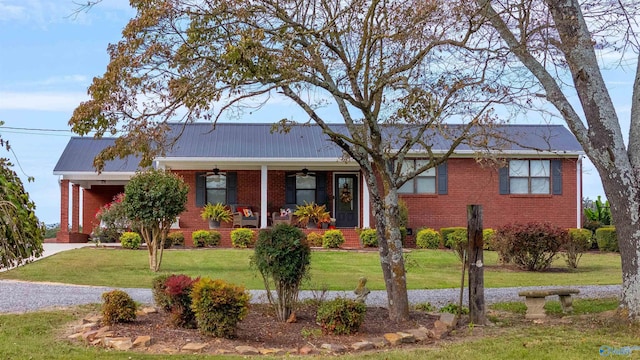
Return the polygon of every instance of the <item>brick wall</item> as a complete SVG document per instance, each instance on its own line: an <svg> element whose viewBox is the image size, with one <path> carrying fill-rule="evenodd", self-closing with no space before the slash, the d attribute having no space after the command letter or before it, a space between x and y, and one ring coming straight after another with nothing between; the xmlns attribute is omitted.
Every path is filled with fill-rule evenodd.
<svg viewBox="0 0 640 360"><path fill-rule="evenodd" d="M409 209L409 227L416 229L423 227L430 227L437 230L443 227L460 226L466 226L466 206L472 204L478 204L483 206L483 228L493 228L515 222L548 221L562 227L576 227L577 208L576 189L576 159L570 159L564 160L562 166L563 173L562 190L562 195L499 195L498 172L494 167L482 166L473 159L449 159L448 164L448 195L402 195Z"/></svg>
<svg viewBox="0 0 640 360"><path fill-rule="evenodd" d="M83 225L83 234L90 234L94 227L98 225L95 216L100 207L112 201L117 194L124 192L124 186L95 185L88 189L83 189L83 209L82 213Z"/></svg>

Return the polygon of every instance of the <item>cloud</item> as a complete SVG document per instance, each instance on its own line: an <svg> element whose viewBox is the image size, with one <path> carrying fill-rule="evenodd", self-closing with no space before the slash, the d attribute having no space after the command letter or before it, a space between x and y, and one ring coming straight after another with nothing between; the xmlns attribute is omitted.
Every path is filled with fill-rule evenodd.
<svg viewBox="0 0 640 360"><path fill-rule="evenodd" d="M26 9L24 6L13 5L5 3L5 2L0 0L0 21L6 21L19 19L23 19L27 18Z"/></svg>
<svg viewBox="0 0 640 360"><path fill-rule="evenodd" d="M48 111L71 111L77 107L81 102L87 100L88 96L84 93L78 92L46 92L30 93L26 92L22 93L14 92L0 92L0 110L25 110Z"/></svg>

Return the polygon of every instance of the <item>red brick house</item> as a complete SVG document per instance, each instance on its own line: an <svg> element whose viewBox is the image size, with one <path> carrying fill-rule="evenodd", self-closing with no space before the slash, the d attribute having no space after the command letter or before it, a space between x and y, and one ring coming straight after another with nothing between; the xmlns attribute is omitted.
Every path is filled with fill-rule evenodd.
<svg viewBox="0 0 640 360"><path fill-rule="evenodd" d="M184 133L166 156L156 158L154 166L169 169L181 175L190 188L186 212L180 215L178 226L189 244L192 231L208 228L207 222L200 218L200 211L205 203L248 204L260 215L259 227L270 227L270 215L288 204L302 204L305 200L325 204L336 221L336 227L342 229L347 237L346 246L359 246L354 228L373 227L369 194L357 164L342 159L344 153L315 126L294 126L288 134L271 133L271 124L248 124L230 123L218 124L213 132L210 123L195 123L184 126L175 125L173 129ZM561 125L506 125L499 128L505 136L515 141L495 151L495 155L505 160L502 168L478 164L476 151L460 146L447 162L418 176L402 187L401 196L409 207L409 228L466 226L466 204L482 204L484 209L484 228L491 228L514 222L549 221L561 227L580 227L582 222L582 149L572 134ZM92 165L95 154L115 140L74 137L69 142L53 171L61 177L61 228L57 240L61 242L86 241L95 224L95 215L99 208L123 190L126 183L137 169L138 161L134 158L109 162L101 174L96 173ZM447 140L435 140L434 152L448 150ZM229 245L228 234L232 224L222 224L223 245ZM348 202L342 201L338 192L346 186L351 196ZM421 161L420 153L416 152L406 165L412 166Z"/></svg>

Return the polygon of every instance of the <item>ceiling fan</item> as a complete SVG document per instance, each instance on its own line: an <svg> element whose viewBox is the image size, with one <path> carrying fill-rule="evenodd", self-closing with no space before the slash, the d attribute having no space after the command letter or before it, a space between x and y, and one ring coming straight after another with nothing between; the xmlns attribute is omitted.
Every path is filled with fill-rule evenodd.
<svg viewBox="0 0 640 360"><path fill-rule="evenodd" d="M226 176L226 173L220 172L220 170L216 165L212 170L203 175L204 176L208 178L210 178L219 179L222 175L222 177Z"/></svg>
<svg viewBox="0 0 640 360"><path fill-rule="evenodd" d="M288 176L291 177L306 177L311 176L315 177L316 174L313 172L311 172L307 169L309 168L303 168L302 170Z"/></svg>

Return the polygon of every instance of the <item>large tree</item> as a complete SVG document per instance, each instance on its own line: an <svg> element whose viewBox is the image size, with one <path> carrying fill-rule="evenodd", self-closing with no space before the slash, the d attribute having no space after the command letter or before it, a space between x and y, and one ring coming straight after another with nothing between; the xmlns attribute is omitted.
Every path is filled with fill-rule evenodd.
<svg viewBox="0 0 640 360"><path fill-rule="evenodd" d="M476 36L480 30L474 5L437 1L376 0L318 1L290 0L211 0L207 1L169 0L135 0L130 3L138 12L123 31L123 40L109 47L111 60L104 75L95 79L89 90L91 98L76 109L70 122L75 132L83 135L95 130L97 136L120 131L125 134L97 158L95 164L99 169L109 158L140 153L147 164L162 149L149 144L168 144L165 134L167 121L217 121L221 114L263 102L274 96L287 99L304 111L306 117L295 121L315 123L361 168L371 195L375 224L378 233L381 264L386 283L391 320L401 320L408 316L407 292L398 215L398 189L417 174L441 164L462 143L486 146L486 125L494 122L489 110L492 103L507 101L507 93L492 80L501 75L500 64L492 64L495 53L475 51L476 46L491 43L491 36ZM419 152L425 160L414 167L403 166L405 158ZM330 124L338 113L349 132L339 132ZM444 141L449 150L438 154L432 150L435 141ZM285 132L290 122L282 120L279 129ZM323 116L325 109L334 109L330 118ZM448 120L460 125L449 127Z"/></svg>
<svg viewBox="0 0 640 360"><path fill-rule="evenodd" d="M487 19L503 40L502 44L536 79L538 85L533 87L536 96L543 97L556 108L578 140L600 175L605 193L611 204L611 212L615 221L622 263L623 283L621 303L631 317L637 318L640 314L640 64L638 57L639 43L635 33L638 29L639 3L635 1L519 0L476 0ZM631 115L627 146L624 140L622 128L601 69L605 66L611 66L613 56L622 56L633 54L629 61L636 63L631 106ZM570 102L576 94L580 104Z"/></svg>
<svg viewBox="0 0 640 360"><path fill-rule="evenodd" d="M12 165L7 158L0 158L0 268L8 268L20 265L42 255L45 230L44 224L38 220L35 214L35 205L29 198L18 175L11 169ZM9 149L9 145L4 139L0 138L0 146Z"/></svg>

